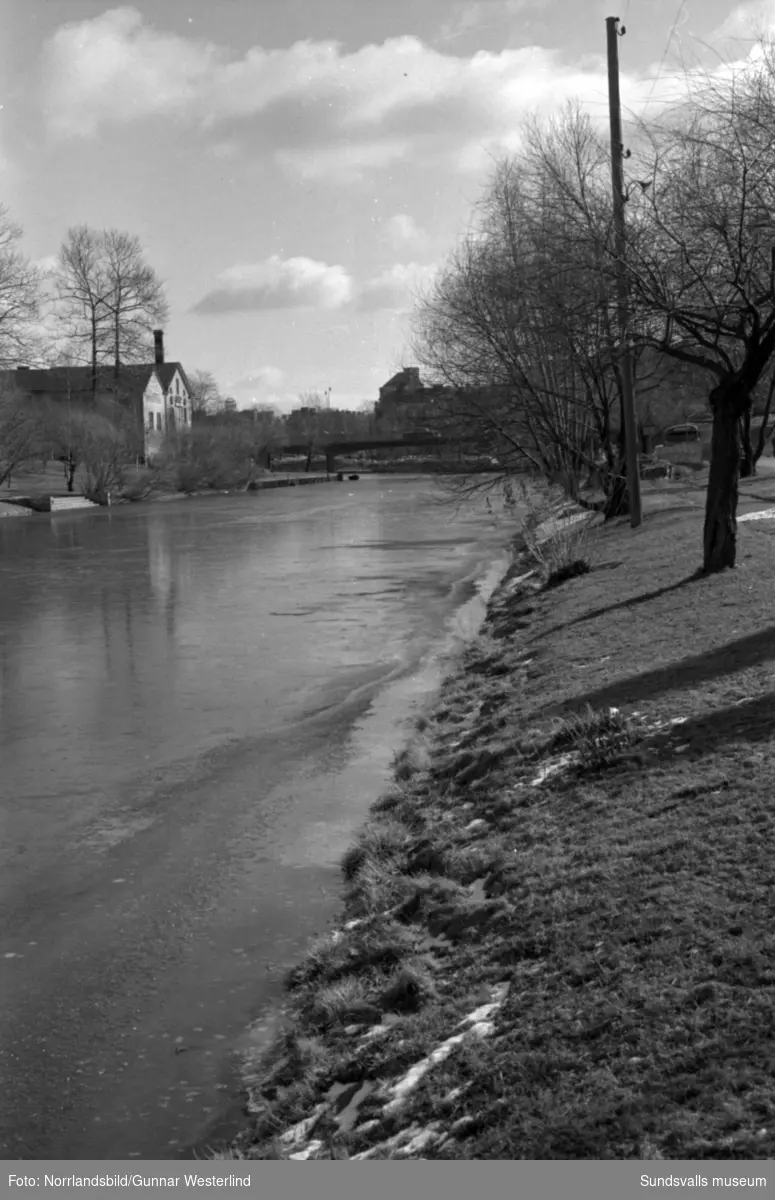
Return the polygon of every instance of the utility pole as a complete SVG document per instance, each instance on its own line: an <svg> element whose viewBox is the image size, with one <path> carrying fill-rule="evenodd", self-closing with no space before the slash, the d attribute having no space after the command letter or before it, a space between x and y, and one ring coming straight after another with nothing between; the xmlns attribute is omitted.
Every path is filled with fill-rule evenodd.
<svg viewBox="0 0 775 1200"><path fill-rule="evenodd" d="M619 84L618 43L618 17L607 17L606 22L613 203L620 336L623 350L621 362L623 394L623 409L629 502L632 529L640 526L642 519L637 428L634 395L632 352L629 329L627 283L625 265L625 249L626 241L624 207L623 147ZM621 36L627 31L622 27Z"/></svg>

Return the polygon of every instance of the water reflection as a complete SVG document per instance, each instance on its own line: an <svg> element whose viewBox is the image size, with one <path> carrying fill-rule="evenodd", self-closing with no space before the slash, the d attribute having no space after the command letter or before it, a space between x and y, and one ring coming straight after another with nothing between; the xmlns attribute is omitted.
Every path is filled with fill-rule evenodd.
<svg viewBox="0 0 775 1200"><path fill-rule="evenodd" d="M170 642L176 635L176 616L181 592L185 593L191 582L190 555L177 551L170 522L164 519L164 514L154 514L147 522L149 581L160 611L164 614L166 635Z"/></svg>
<svg viewBox="0 0 775 1200"><path fill-rule="evenodd" d="M173 563L169 522L165 521L161 515L155 515L147 521L149 575L151 587L162 609L166 610L168 600L172 598L174 584Z"/></svg>
<svg viewBox="0 0 775 1200"><path fill-rule="evenodd" d="M482 537L482 521L451 539L447 514L430 507L418 512L418 495L375 485L350 498L339 491L304 507L301 495L185 503L57 518L0 533L4 584L0 598L0 744L6 776L18 794L42 794L42 774L57 781L51 794L59 799L97 773L100 787L131 775L136 763L197 751L264 728L266 714L281 718L300 696L331 682L338 671L377 662L400 662L408 640L434 619L446 600L450 571L478 550L472 535Z"/></svg>

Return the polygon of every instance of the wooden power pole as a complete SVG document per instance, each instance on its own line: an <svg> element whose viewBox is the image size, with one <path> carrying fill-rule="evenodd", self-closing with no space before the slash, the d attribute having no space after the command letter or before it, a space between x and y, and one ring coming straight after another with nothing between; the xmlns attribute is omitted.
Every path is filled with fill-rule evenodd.
<svg viewBox="0 0 775 1200"><path fill-rule="evenodd" d="M618 17L607 17L606 21L613 203L619 321L622 350L621 368L622 372L624 426L629 502L632 529L638 527L642 521L637 425L634 396L634 380L629 323L627 285L625 265L625 247L626 241L624 207L623 146L619 84L618 43Z"/></svg>

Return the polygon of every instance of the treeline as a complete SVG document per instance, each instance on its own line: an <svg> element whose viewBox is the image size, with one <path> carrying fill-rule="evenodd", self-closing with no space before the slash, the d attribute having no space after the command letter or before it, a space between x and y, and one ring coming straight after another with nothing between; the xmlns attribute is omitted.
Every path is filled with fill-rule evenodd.
<svg viewBox="0 0 775 1200"><path fill-rule="evenodd" d="M139 476L135 469L143 458L143 435L117 389L113 399L100 395L86 400L80 394L69 400L66 394L59 400L32 399L18 390L8 374L0 385L0 487L22 470L60 460L68 491L79 488L92 498L104 500L108 492L119 495L129 486L130 495L139 497L156 489L189 491L247 486L264 470L267 452L276 458L287 444L302 448L308 470L327 442L339 439L363 439L374 436L374 412L315 408L308 395L300 409L284 417L268 407L225 413L195 406L192 427L168 431L159 451Z"/></svg>
<svg viewBox="0 0 775 1200"><path fill-rule="evenodd" d="M445 425L488 445L504 477L526 469L562 483L573 497L593 470L601 472L606 517L629 510L624 464L622 355L628 337L633 348L640 414L671 396L678 371L689 372L694 390L704 394L713 425L703 549L705 571L735 565L737 485L741 471L751 473L765 437L752 444L750 425L754 405L768 417L775 376L771 369L775 340L775 60L772 43L762 42L743 68L687 78L685 94L659 121L644 119L630 125L625 202L627 241L622 263L618 260L612 218L610 149L606 138L576 104L547 121L527 121L518 152L497 165L467 236L463 238L419 304L415 316L414 353L433 379L458 389L445 404ZM617 310L617 271L623 264L631 317L627 331L621 329Z"/></svg>
<svg viewBox="0 0 775 1200"><path fill-rule="evenodd" d="M73 492L78 475L83 493L102 502L109 492L119 492L124 485L129 468L139 461L143 451L142 435L130 410L118 401L97 397L87 403L69 403L65 400L33 399L18 390L7 378L0 382L0 486L11 483L13 477L36 466L45 468L52 459L61 462L68 491Z"/></svg>
<svg viewBox="0 0 775 1200"><path fill-rule="evenodd" d="M96 373L107 365L117 370L122 365L152 360L152 328L165 325L169 311L165 285L147 261L138 237L116 229L96 230L84 225L72 227L67 232L54 265L45 269L30 262L21 250L21 228L10 217L6 209L0 206L0 369L12 369L20 365L46 367L61 365L87 365Z"/></svg>
<svg viewBox="0 0 775 1200"><path fill-rule="evenodd" d="M196 410L191 429L173 431L165 437L161 453L154 458L150 468L159 486L185 491L246 487L267 469L267 454L276 460L290 444L300 448L308 471L327 443L340 439L364 439L373 436L374 420L372 412L329 409L315 406L315 401L303 396L305 402L291 414L281 415L268 407L231 412Z"/></svg>

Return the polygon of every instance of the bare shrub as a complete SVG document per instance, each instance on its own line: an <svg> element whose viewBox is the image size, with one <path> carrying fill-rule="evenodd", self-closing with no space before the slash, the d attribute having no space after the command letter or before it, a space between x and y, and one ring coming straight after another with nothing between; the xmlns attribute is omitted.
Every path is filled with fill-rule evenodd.
<svg viewBox="0 0 775 1200"><path fill-rule="evenodd" d="M136 450L136 437L125 414L117 410L115 414L109 415L104 412L84 412L77 414L75 418L80 426L79 435L81 462L85 475L83 491L88 498L104 504L109 493L120 491L125 483L128 463L133 457Z"/></svg>
<svg viewBox="0 0 775 1200"><path fill-rule="evenodd" d="M26 398L15 388L0 382L0 484L7 482L18 468L40 454L40 422L36 413Z"/></svg>
<svg viewBox="0 0 775 1200"><path fill-rule="evenodd" d="M617 708L594 710L590 704L583 713L574 713L563 720L559 728L545 745L545 752L553 753L567 751L573 752L576 758L576 771L581 774L592 773L608 768L619 762L623 753L634 743L636 732L632 720Z"/></svg>
<svg viewBox="0 0 775 1200"><path fill-rule="evenodd" d="M579 511L553 489L538 490L520 482L525 512L521 525L521 534L525 549L547 587L590 571L597 555L592 530L595 514Z"/></svg>

